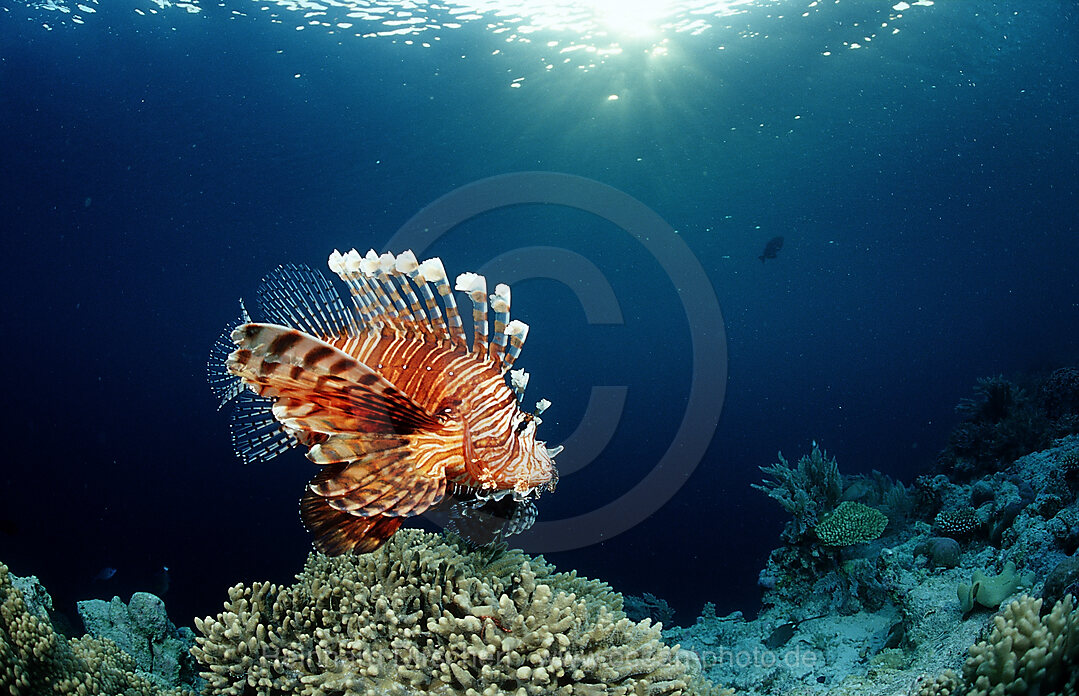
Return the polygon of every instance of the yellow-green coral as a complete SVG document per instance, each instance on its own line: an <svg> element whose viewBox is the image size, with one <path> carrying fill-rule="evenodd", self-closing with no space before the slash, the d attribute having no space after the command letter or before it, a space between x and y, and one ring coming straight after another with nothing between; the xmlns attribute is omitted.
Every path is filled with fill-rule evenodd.
<svg viewBox="0 0 1079 696"><path fill-rule="evenodd" d="M871 541L881 536L889 520L882 512L857 502L846 501L841 503L815 527L815 533L822 543L829 546L846 546Z"/></svg>
<svg viewBox="0 0 1079 696"><path fill-rule="evenodd" d="M7 567L0 563L0 692L7 696L42 696L46 694L84 696L150 696L155 695L190 696L191 692L179 689L163 690L153 683L136 675L134 660L110 641L85 637L69 641L55 632L46 618L37 616L29 611L21 592L14 587Z"/></svg>
<svg viewBox="0 0 1079 696"><path fill-rule="evenodd" d="M1033 576L1029 575L1023 576L1017 574L1015 564L1009 560L1005 565L1000 574L993 576L987 576L983 571L974 571L970 584L960 583L957 588L957 595L964 615L972 610L976 602L982 605L996 610L1005 599L1023 587L1029 587L1033 582Z"/></svg>
<svg viewBox="0 0 1079 696"><path fill-rule="evenodd" d="M494 559L464 552L436 535L408 529L395 535L383 548L371 554L330 557L312 553L296 584L287 587L264 583L231 587L224 613L195 623L202 634L192 652L204 667L208 694L241 695L251 694L316 696L343 694L383 696L418 693L452 696L593 696L690 694L693 676L675 649L663 644L658 627L647 621L633 623L618 608L622 597L603 584L552 572L545 562L516 552Z"/></svg>
<svg viewBox="0 0 1079 696"><path fill-rule="evenodd" d="M1040 616L1042 601L1025 595L1011 603L993 619L994 626L988 638L971 647L962 673L969 687L968 696L994 696L1035 694L1050 695L1079 692L1079 614L1074 607L1074 599L1070 594L1058 602L1048 614Z"/></svg>

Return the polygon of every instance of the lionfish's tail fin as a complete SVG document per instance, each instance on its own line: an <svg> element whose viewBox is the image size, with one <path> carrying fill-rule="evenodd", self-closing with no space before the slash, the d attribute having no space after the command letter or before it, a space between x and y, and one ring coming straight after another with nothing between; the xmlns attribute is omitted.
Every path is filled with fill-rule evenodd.
<svg viewBox="0 0 1079 696"><path fill-rule="evenodd" d="M211 347L207 367L207 379L212 393L218 401L218 410L237 397L244 388L242 380L228 371L225 366L227 359L235 347L231 339L232 332L237 325L248 323L251 319L241 298L240 303L241 314L237 319L229 323L219 335Z"/></svg>
<svg viewBox="0 0 1079 696"><path fill-rule="evenodd" d="M472 272L460 274L456 280L455 289L467 293L473 305L473 334L472 351L478 355L486 357L488 350L488 301L486 277Z"/></svg>
<svg viewBox="0 0 1079 696"><path fill-rule="evenodd" d="M281 265L264 277L258 291L260 320L297 329L311 335L328 341L340 336L353 335L359 332L359 323L354 315L346 309L338 292L322 273L305 265Z"/></svg>
<svg viewBox="0 0 1079 696"><path fill-rule="evenodd" d="M226 365L235 346L230 338L237 325L248 323L251 319L241 299L241 313L239 318L229 324L212 346L207 367L207 375L211 390L219 402L219 410L227 404L232 404L231 422L230 427L233 450L245 464L265 462L299 444L293 435L281 427L271 412L272 401L257 396L248 390L240 377L228 371Z"/></svg>
<svg viewBox="0 0 1079 696"><path fill-rule="evenodd" d="M285 428L326 434L363 432L402 433L441 429L441 422L368 366L325 342L297 330L270 324L247 323L236 328L230 336L238 348L227 358L228 371L240 377L260 396L274 399L272 414Z"/></svg>
<svg viewBox="0 0 1079 696"><path fill-rule="evenodd" d="M404 518L381 515L366 517L360 517L334 509L326 499L308 490L301 499L300 506L301 517L305 525L314 536L314 544L317 550L331 556L341 555L348 552L363 553L374 551L385 543L400 527Z"/></svg>

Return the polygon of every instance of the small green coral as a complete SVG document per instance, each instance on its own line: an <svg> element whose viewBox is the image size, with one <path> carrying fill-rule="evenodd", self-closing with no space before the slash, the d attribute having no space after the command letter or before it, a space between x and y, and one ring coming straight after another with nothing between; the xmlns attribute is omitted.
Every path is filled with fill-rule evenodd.
<svg viewBox="0 0 1079 696"><path fill-rule="evenodd" d="M815 533L822 543L829 546L848 546L874 540L882 534L888 522L888 518L880 511L860 503L846 501L841 503L815 527Z"/></svg>

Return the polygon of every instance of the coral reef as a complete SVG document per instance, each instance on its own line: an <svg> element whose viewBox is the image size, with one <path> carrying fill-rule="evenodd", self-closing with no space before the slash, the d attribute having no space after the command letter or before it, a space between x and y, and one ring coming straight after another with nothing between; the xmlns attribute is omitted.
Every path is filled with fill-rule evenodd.
<svg viewBox="0 0 1079 696"><path fill-rule="evenodd" d="M646 620L636 624L622 613L622 598L603 584L556 572L543 561L514 551L492 559L445 542L442 536L409 529L399 533L375 553L332 558L312 553L296 584L287 587L266 583L231 587L224 612L195 622L200 633L193 653L202 666L208 694L258 694L320 696L333 693L382 695L421 693L468 696L529 695L600 696L708 693L711 688L694 673L692 661L679 659L679 650L663 643L659 627Z"/></svg>
<svg viewBox="0 0 1079 696"><path fill-rule="evenodd" d="M957 593L962 611L965 614L971 611L976 603L989 608L997 609L1006 598L1014 594L1020 589L1030 586L1033 582L1033 575L1020 576L1016 572L1015 563L1008 561L999 574L990 576L979 570L974 572L970 583L959 583Z"/></svg>
<svg viewBox="0 0 1079 696"><path fill-rule="evenodd" d="M849 546L874 540L880 537L888 523L888 518L881 512L860 503L843 501L814 528L817 538L826 546Z"/></svg>
<svg viewBox="0 0 1079 696"><path fill-rule="evenodd" d="M967 696L989 696L993 694L1074 694L1079 688L1079 613L1074 608L1074 598L1070 595L1056 604L1046 616L1039 616L1043 601L1025 595L1009 604L1005 610L993 618L993 628L988 638L971 647L963 671L963 677L969 688Z"/></svg>
<svg viewBox="0 0 1079 696"><path fill-rule="evenodd" d="M860 600L879 607L881 587L860 568L879 549L874 544L887 527L889 519L884 513L863 503L845 499L849 496L870 502L892 505L898 519L905 519L914 508L914 498L904 486L877 472L869 476L843 477L836 462L814 442L811 451L792 468L781 455L779 463L761 470L772 479L753 486L776 500L793 515L781 537L786 545L773 550L758 582L765 591L763 601L766 606L787 603L800 606L826 596L827 604L814 604L818 609L853 614L860 610Z"/></svg>
<svg viewBox="0 0 1079 696"><path fill-rule="evenodd" d="M1074 555L1063 560L1050 572L1045 581L1042 591L1043 598L1047 606L1053 606L1067 594L1071 594L1079 597L1079 555Z"/></svg>
<svg viewBox="0 0 1079 696"><path fill-rule="evenodd" d="M87 637L68 640L54 631L46 616L42 616L24 597L6 566L0 563L0 684L10 696L39 696L45 693L81 696L193 696L194 692L178 688L166 689L136 674L135 661L111 641Z"/></svg>
<svg viewBox="0 0 1079 696"><path fill-rule="evenodd" d="M969 507L963 507L953 510L945 510L938 513L934 519L934 523L942 534L956 536L966 536L977 530L981 525L975 510Z"/></svg>
<svg viewBox="0 0 1079 696"><path fill-rule="evenodd" d="M1001 469L1022 456L1046 448L1055 439L1079 433L1079 367L1064 367L1038 379L1029 380L1025 388L1001 376L979 379L974 388L974 396L961 400L955 410L964 418L952 431L947 447L939 454L937 465L941 471L947 471L962 478L969 478Z"/></svg>
<svg viewBox="0 0 1079 696"><path fill-rule="evenodd" d="M1075 685L1051 679L1031 688L1009 676L1015 670L1052 676L1056 658L1046 658L1045 673L1023 665L1060 652L1053 645L1075 645L1074 616L1070 605L1050 613L1045 607L1075 590L1079 580L1079 468L1079 437L1069 436L1005 464L998 462L971 478L969 471L919 477L911 491L881 475L843 477L824 454L807 458L818 466L792 467L783 462L766 470L773 482L756 486L781 501L786 509L819 527L849 501L888 510L889 523L877 539L846 546L828 546L811 534L785 533L758 578L763 592L761 613L752 621L736 613L720 619L709 605L693 626L666 628L664 635L700 657L705 675L720 679L743 693L845 696L918 696L1076 693ZM1020 610L1009 604L1019 591L1037 591L1044 580L1045 601L1037 605L1049 613L1039 618L1031 599L1019 599ZM843 492L833 507L806 504L807 491L836 490ZM1006 413L1014 402L999 395L982 415ZM964 668L956 656L969 653L981 666ZM1005 610L987 633L989 610ZM1060 657L1065 670L1079 671L1072 657ZM1046 633L1071 637L1040 642ZM787 533L801 528L792 520Z"/></svg>
<svg viewBox="0 0 1079 696"><path fill-rule="evenodd" d="M952 694L957 694L961 686L961 681L958 674L953 669L947 669L939 675L935 677L927 677L919 680L911 692L911 696L949 696Z"/></svg>
<svg viewBox="0 0 1079 696"><path fill-rule="evenodd" d="M658 597L646 591L642 596L624 595L624 611L627 617L635 621L639 621L646 618L668 627L673 623L675 612L666 600Z"/></svg>
<svg viewBox="0 0 1079 696"><path fill-rule="evenodd" d="M843 483L835 457L829 459L826 453L814 441L810 454L802 456L793 468L779 452L777 464L761 468L762 472L772 479L751 485L776 500L792 515L792 519L784 531L784 539L791 543L797 543L817 524L825 513L833 509L840 502L843 492Z"/></svg>
<svg viewBox="0 0 1079 696"><path fill-rule="evenodd" d="M53 601L51 596L37 577L32 575L23 577L10 575L13 586L20 592L28 612L45 621L49 621L49 614L53 609Z"/></svg>
<svg viewBox="0 0 1079 696"><path fill-rule="evenodd" d="M199 685L195 681L195 664L189 651L194 645L194 631L186 627L178 629L168 618L163 600L150 593L135 592L126 606L118 596L108 602L96 599L77 602L77 609L87 631L94 638L111 640L120 648L134 659L139 675L167 686L186 684L198 691Z"/></svg>
<svg viewBox="0 0 1079 696"><path fill-rule="evenodd" d="M1041 404L1051 418L1058 419L1079 416L1079 367L1063 367L1052 372L1040 385L1038 391L1038 398Z"/></svg>

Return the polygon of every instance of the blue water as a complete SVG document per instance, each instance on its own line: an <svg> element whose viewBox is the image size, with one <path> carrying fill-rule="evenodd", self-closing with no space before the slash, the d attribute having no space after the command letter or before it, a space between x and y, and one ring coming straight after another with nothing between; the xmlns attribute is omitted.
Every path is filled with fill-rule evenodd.
<svg viewBox="0 0 1079 696"><path fill-rule="evenodd" d="M786 518L777 504L749 487L779 452L796 459L818 440L849 474L875 469L908 480L933 462L956 418L952 409L981 375L1023 374L1079 362L1079 64L1079 14L1070 1L937 3L896 13L888 2L750 2L706 30L619 39L624 52L599 60L587 51L558 52L578 38L551 29L514 42L477 20L415 36L356 38L352 32L308 25L300 13L229 0L192 15L179 7L101 5L81 16L0 0L0 205L5 255L3 314L8 387L0 510L0 558L18 574L38 574L65 611L74 600L151 589L169 567L168 606L178 624L216 610L230 584L258 579L289 580L310 548L295 507L313 467L298 452L258 467L241 465L230 452L226 414L217 412L204 378L208 346L273 265L290 262L322 267L332 248L382 249L402 224L444 194L489 177L528 171L581 176L631 197L670 224L646 244L593 212L550 202L500 207L451 227L423 255L440 254L451 274L476 269L503 253L503 269L529 278L514 284L514 314L532 326L521 364L533 374L526 402L551 399L540 433L552 446L575 433L594 386L625 387L625 406L605 447L540 500L542 520L567 519L622 500L668 453L701 368L726 374L719 429L700 426L704 456L669 455L689 475L659 472L677 493L643 497L660 508L618 535L582 528L586 547L547 554L552 561L631 593L653 592L675 605L684 624L709 600L725 611L757 609L756 577ZM573 287L554 279L559 263L525 264L517 250L536 245L572 252L594 265L598 276ZM693 369L687 294L714 293L726 327L697 346L699 369ZM592 324L581 305L614 294L621 320ZM664 268L651 249L686 249L702 269ZM780 234L786 241L776 260L758 261L766 242Z"/></svg>

